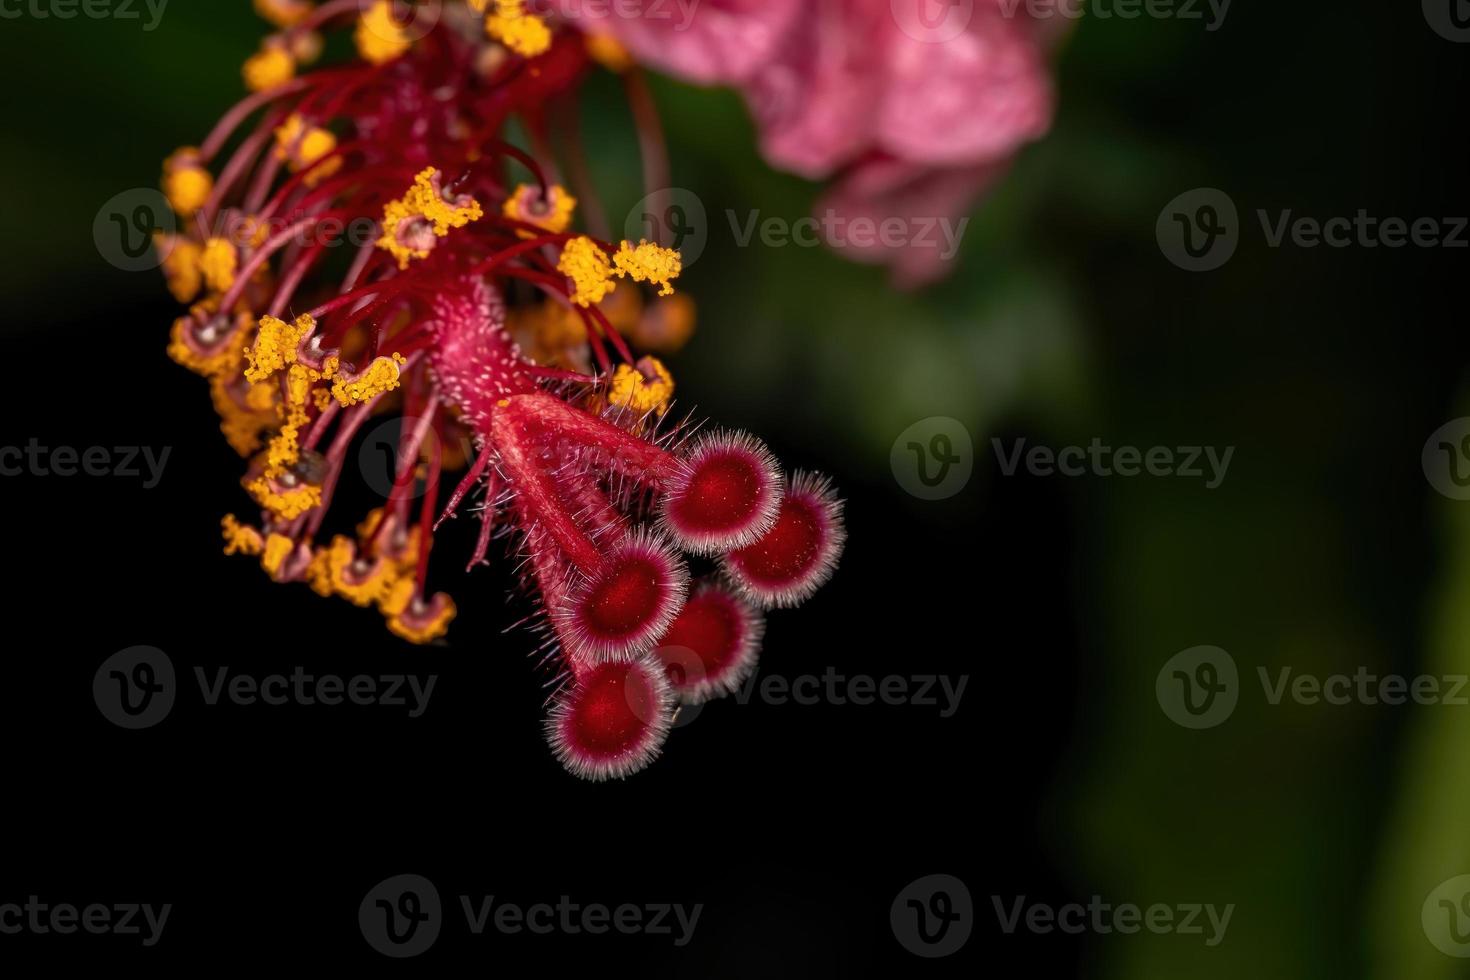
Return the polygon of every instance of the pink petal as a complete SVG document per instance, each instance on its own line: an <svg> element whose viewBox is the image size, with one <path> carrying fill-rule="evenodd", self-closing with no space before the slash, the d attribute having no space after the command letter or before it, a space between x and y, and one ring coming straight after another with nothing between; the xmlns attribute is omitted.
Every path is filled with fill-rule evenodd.
<svg viewBox="0 0 1470 980"><path fill-rule="evenodd" d="M609 32L626 46L639 63L698 84L738 84L773 57L785 35L801 13L802 0L609 0L605 2L587 2L570 6L565 18L586 30Z"/></svg>
<svg viewBox="0 0 1470 980"><path fill-rule="evenodd" d="M947 40L922 41L895 27L888 35L886 82L877 115L878 147L894 155L917 162L948 165L974 164L1010 156L1019 146L1044 134L1051 123L1053 94L1038 38L1037 24L1025 14L1024 5L1015 6L1013 16L1006 16L998 0L975 0L966 30Z"/></svg>
<svg viewBox="0 0 1470 980"><path fill-rule="evenodd" d="M821 197L816 209L819 220L826 219L839 233L840 241L830 242L846 257L862 263L889 265L894 281L901 288L917 288L943 278L950 272L961 233L963 221L983 191L1006 171L1008 164L1003 162L959 168L926 168L896 160L873 159L858 166ZM873 241L851 241L856 222L866 221L875 227L894 219L903 221L905 242L896 245Z"/></svg>

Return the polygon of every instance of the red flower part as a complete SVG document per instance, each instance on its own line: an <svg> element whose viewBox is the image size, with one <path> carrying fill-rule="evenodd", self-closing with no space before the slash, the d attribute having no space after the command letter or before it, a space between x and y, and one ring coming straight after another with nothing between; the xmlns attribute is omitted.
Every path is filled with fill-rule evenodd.
<svg viewBox="0 0 1470 980"><path fill-rule="evenodd" d="M557 694L546 725L557 756L570 771L594 779L625 775L650 761L668 729L673 698L662 661L650 655L670 630L701 659L705 685L682 692L693 699L723 690L753 661L761 620L726 590L706 587L684 617L688 575L684 552L708 556L783 539L781 470L760 441L738 434L691 439L698 425L666 423L675 380L664 364L634 352L609 320L609 310L643 307L640 290L670 298L683 264L677 252L653 242L611 242L567 230L576 216L589 228L610 226L589 184L572 195L553 175L589 173L585 159L555 160L553 146L578 154L574 116L545 106L571 107L591 65L581 36L528 7L512 25L500 9L455 2L426 34L399 20L409 5L331 0L283 31L289 44L303 31L350 27L361 58L286 81L247 97L170 170L171 200L188 220L172 242L169 284L195 303L175 324L169 355L206 379L228 443L247 458L243 488L260 508L258 521L222 520L227 553L255 556L269 575L382 613L392 634L413 643L445 643L457 603L429 586L439 527L463 509L479 519L468 567L486 563L493 540L504 539L525 558L521 579L535 603ZM341 520L336 491L353 474L365 423L392 413L402 416L392 470L378 488L386 499L366 516ZM653 102L641 88L633 99L641 146L658 154ZM515 119L536 152L511 146L501 137ZM345 225L372 229L354 249L340 235ZM357 522L357 535L323 533L331 510L334 527ZM821 533L837 541L835 510Z"/></svg>
<svg viewBox="0 0 1470 980"><path fill-rule="evenodd" d="M573 774L595 781L624 777L645 767L657 756L671 727L674 699L661 665L650 657L632 661L603 663L585 672L557 698L546 720L546 736L558 761Z"/></svg>
<svg viewBox="0 0 1470 980"><path fill-rule="evenodd" d="M672 688L683 703L696 704L733 692L755 669L764 629L764 620L761 614L722 583L706 582L698 587L667 631L655 653L664 665Z"/></svg>
<svg viewBox="0 0 1470 980"><path fill-rule="evenodd" d="M683 562L661 541L641 529L623 538L600 562L600 567L580 584L551 613L560 633L572 646L572 652L594 660L623 659L644 653L664 634L682 606L687 592L688 574Z"/></svg>
<svg viewBox="0 0 1470 980"><path fill-rule="evenodd" d="M748 545L770 528L776 516L784 488L784 477L775 458L761 441L744 433L722 432L701 438L685 456L685 465L666 481L661 526L685 549L695 554L715 554Z"/></svg>
<svg viewBox="0 0 1470 980"><path fill-rule="evenodd" d="M797 606L829 579L835 568L845 542L841 504L826 478L799 472L790 481L775 524L752 545L730 552L725 558L725 567L732 580L748 599L765 609Z"/></svg>

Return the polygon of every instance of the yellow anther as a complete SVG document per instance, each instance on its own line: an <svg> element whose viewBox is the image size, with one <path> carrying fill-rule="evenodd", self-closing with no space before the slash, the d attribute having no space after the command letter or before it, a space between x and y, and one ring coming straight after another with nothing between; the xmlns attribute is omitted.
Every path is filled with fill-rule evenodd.
<svg viewBox="0 0 1470 980"><path fill-rule="evenodd" d="M623 73L632 66L633 60L626 48L611 34L604 32L593 32L584 35L584 44L588 55L604 67L615 73Z"/></svg>
<svg viewBox="0 0 1470 980"><path fill-rule="evenodd" d="M693 334L696 320L696 308L693 299L684 292L669 296L657 297L631 327L622 331L642 350L660 352L673 352L682 348Z"/></svg>
<svg viewBox="0 0 1470 980"><path fill-rule="evenodd" d="M412 576L404 576L398 578L384 595L379 600L379 608L387 617L396 617L406 610L410 602L417 592L416 582Z"/></svg>
<svg viewBox="0 0 1470 980"><path fill-rule="evenodd" d="M207 201L213 189L213 177L198 161L198 149L191 147L184 147L172 154L164 163L163 191L171 206L181 217L188 218L195 214Z"/></svg>
<svg viewBox="0 0 1470 980"><path fill-rule="evenodd" d="M271 533L266 540L261 560L261 567L274 578L276 576L284 562L294 549L294 543L290 537L276 533Z"/></svg>
<svg viewBox="0 0 1470 980"><path fill-rule="evenodd" d="M295 62L291 54L281 42L268 40L258 53L247 59L242 68L242 75L248 89L257 92L272 88L291 80L295 73Z"/></svg>
<svg viewBox="0 0 1470 980"><path fill-rule="evenodd" d="M523 0L494 0L495 11L487 17L485 25L488 36L516 53L528 58L542 54L550 48L552 39L551 32L543 20L527 11ZM480 3L475 9L480 10L486 6Z"/></svg>
<svg viewBox="0 0 1470 980"><path fill-rule="evenodd" d="M636 281L660 285L659 296L665 296L673 294L672 280L678 277L682 270L681 258L678 251L641 240L636 247L626 240L622 242L618 251L613 257L614 271L619 276L630 276Z"/></svg>
<svg viewBox="0 0 1470 980"><path fill-rule="evenodd" d="M577 201L559 185L550 185L543 200L539 186L520 184L504 203L502 212L506 218L530 224L550 233L561 233L569 226ZM528 239L534 237L533 233L518 229L518 236Z"/></svg>
<svg viewBox="0 0 1470 980"><path fill-rule="evenodd" d="M327 597L334 595L335 590L331 580L330 563L330 550L326 548L320 548L315 551L304 571L303 576L310 588L320 596Z"/></svg>
<svg viewBox="0 0 1470 980"><path fill-rule="evenodd" d="M361 57L373 64L383 64L401 56L411 47L411 40L394 18L391 0L377 0L359 19L354 36L357 49Z"/></svg>
<svg viewBox="0 0 1470 980"><path fill-rule="evenodd" d="M381 394L396 389L399 385L400 365L406 363L406 357L395 352L392 356L375 358L363 372L351 379L339 378L332 386L331 393L344 408L367 401Z"/></svg>
<svg viewBox="0 0 1470 980"><path fill-rule="evenodd" d="M210 290L222 294L234 284L238 263L238 255L234 246L229 240L221 238L210 238L205 242L198 260L198 266L205 283Z"/></svg>
<svg viewBox="0 0 1470 980"><path fill-rule="evenodd" d="M211 378L231 374L237 371L240 364L239 336L247 329L251 321L248 314L240 314L228 320L222 320L211 312L205 312L209 304L198 304L189 314L176 319L171 330L167 354L177 363L200 375ZM209 318L203 322L206 333L201 332L201 316ZM228 330L228 336L220 336L214 332Z"/></svg>
<svg viewBox="0 0 1470 980"><path fill-rule="evenodd" d="M222 535L225 542L224 554L229 555L241 554L251 556L261 555L265 549L265 543L259 531L253 527L240 524L234 514L226 514L221 521Z"/></svg>
<svg viewBox="0 0 1470 980"><path fill-rule="evenodd" d="M275 26L283 28L293 26L306 18L313 10L314 4L306 0L254 0L253 6L257 14Z"/></svg>
<svg viewBox="0 0 1470 980"><path fill-rule="evenodd" d="M570 298L579 305L587 307L600 302L615 286L611 278L612 268L606 254L593 240L585 236L580 236L571 240L564 246L558 262L558 270L571 279L574 287Z"/></svg>
<svg viewBox="0 0 1470 980"><path fill-rule="evenodd" d="M199 264L203 248L197 243L185 238L157 233L154 238L156 251L163 256L162 268L169 290L179 303L188 303L196 298L203 285L203 276Z"/></svg>
<svg viewBox="0 0 1470 980"><path fill-rule="evenodd" d="M311 485L304 485L282 491L277 489L264 477L259 477L246 484L246 490L260 506L283 520L293 520L315 507L321 502L321 488Z"/></svg>
<svg viewBox="0 0 1470 980"><path fill-rule="evenodd" d="M249 365L244 372L244 377L251 382L262 382L288 365L296 363L299 344L315 327L315 321L310 315L301 314L292 325L272 316L262 317L259 322L259 328L253 348L245 350L245 357Z"/></svg>
<svg viewBox="0 0 1470 980"><path fill-rule="evenodd" d="M446 634L450 623L456 616L457 608L448 594L438 593L426 603L410 602L404 610L388 617L387 624L389 630L399 637L416 644L428 643Z"/></svg>
<svg viewBox="0 0 1470 980"><path fill-rule="evenodd" d="M392 563L383 560L359 561L356 546L348 537L338 535L334 538L329 549L326 567L334 592L359 606L372 605L386 595L397 576L397 570Z"/></svg>
<svg viewBox="0 0 1470 980"><path fill-rule="evenodd" d="M610 404L621 406L641 415L651 411L661 414L666 410L674 392L674 382L671 374L661 362L651 357L642 357L633 367L625 364L617 366L610 384L607 399Z"/></svg>
<svg viewBox="0 0 1470 980"><path fill-rule="evenodd" d="M337 147L337 137L331 132L323 128L307 124L301 115L293 113L275 132L276 147L275 154L278 159L285 161L292 172L310 170L302 182L309 187L313 187L323 179L334 174L340 170L342 163L340 158L325 159L333 154Z"/></svg>
<svg viewBox="0 0 1470 980"><path fill-rule="evenodd" d="M383 234L376 244L396 257L401 269L406 269L410 261L427 257L436 239L446 236L451 228L460 228L482 217L483 211L479 203L467 195L458 195L452 200L447 200L441 184L442 176L437 169L432 167L420 172L403 198L389 202L384 209Z"/></svg>

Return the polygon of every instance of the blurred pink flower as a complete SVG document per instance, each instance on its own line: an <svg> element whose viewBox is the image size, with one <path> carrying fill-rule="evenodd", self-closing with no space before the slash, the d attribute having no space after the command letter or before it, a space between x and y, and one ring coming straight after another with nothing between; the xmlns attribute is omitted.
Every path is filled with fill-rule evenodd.
<svg viewBox="0 0 1470 980"><path fill-rule="evenodd" d="M735 85L745 94L760 131L763 154L776 166L814 180L837 180L818 208L843 220L904 218L914 226L948 219L953 228L1021 146L1045 134L1052 118L1053 92L1046 62L1046 24L1030 18L1023 5L997 0L705 0L690 9L682 28L675 17L653 19L650 12L675 5L645 2L646 18L611 17L604 22L643 63L697 83ZM942 246L927 238L906 245L840 246L858 260L887 263L900 283L914 287L941 277L949 266Z"/></svg>

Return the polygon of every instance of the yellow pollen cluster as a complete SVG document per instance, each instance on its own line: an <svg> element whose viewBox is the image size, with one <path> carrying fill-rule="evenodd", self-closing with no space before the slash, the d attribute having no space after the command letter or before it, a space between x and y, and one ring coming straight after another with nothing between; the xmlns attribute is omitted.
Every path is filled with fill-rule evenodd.
<svg viewBox="0 0 1470 980"><path fill-rule="evenodd" d="M372 64L379 65L400 57L411 47L411 41L400 25L394 20L391 0L376 0L373 4L359 19L354 35L356 46L361 57Z"/></svg>
<svg viewBox="0 0 1470 980"><path fill-rule="evenodd" d="M259 531L252 527L240 524L234 514L227 514L221 521L222 532L225 543L224 553L228 555L243 554L251 557L264 553L265 543Z"/></svg>
<svg viewBox="0 0 1470 980"><path fill-rule="evenodd" d="M323 569L333 592L361 607L372 605L385 597L398 575L398 570L393 563L381 558L368 562L359 563L356 546L351 539L338 534L327 549Z"/></svg>
<svg viewBox="0 0 1470 980"><path fill-rule="evenodd" d="M277 576L286 559L294 549L294 543L290 537L277 533L271 533L266 540L261 558L261 565L264 570L273 577Z"/></svg>
<svg viewBox="0 0 1470 980"><path fill-rule="evenodd" d="M665 353L679 351L688 341L695 330L696 310L694 302L687 294L677 293L671 296L657 297L631 325L626 325L614 324L640 350Z"/></svg>
<svg viewBox="0 0 1470 980"><path fill-rule="evenodd" d="M195 299L203 286L203 275L199 265L203 248L197 243L188 239L157 233L155 237L155 249L162 257L162 269L170 292L179 303L189 303Z"/></svg>
<svg viewBox="0 0 1470 980"><path fill-rule="evenodd" d="M211 238L206 241L198 258L199 271L209 289L222 294L234 284L238 261L238 256L235 248L231 242L222 238Z"/></svg>
<svg viewBox="0 0 1470 980"><path fill-rule="evenodd" d="M313 187L322 180L334 174L341 168L342 162L340 158L334 158L317 166L318 162L332 155L337 147L337 138L331 131L307 124L300 114L293 114L275 130L276 147L275 152L276 158L285 161L292 173L310 169L303 181L307 187Z"/></svg>
<svg viewBox="0 0 1470 980"><path fill-rule="evenodd" d="M520 184L504 203L503 211L504 217L534 225L550 233L561 233L569 226L577 201L559 185L548 186L545 202L542 201L540 189L536 186ZM519 229L518 236L529 239L534 236L529 232Z"/></svg>
<svg viewBox="0 0 1470 980"><path fill-rule="evenodd" d="M202 350L190 341L201 317L214 316L213 303L196 304L189 314L176 319L171 330L167 352L171 359L195 373L208 378L222 378L239 370L241 352L236 340L250 325L251 319L248 313L239 313L233 319L229 336L209 344Z"/></svg>
<svg viewBox="0 0 1470 980"><path fill-rule="evenodd" d="M283 44L278 41L267 41L258 53L247 59L242 68L242 75L248 89L257 92L272 88L291 80L295 73L295 61Z"/></svg>
<svg viewBox="0 0 1470 980"><path fill-rule="evenodd" d="M256 14L274 25L283 28L293 26L306 18L312 11L314 5L308 0L254 0L253 4Z"/></svg>
<svg viewBox="0 0 1470 980"><path fill-rule="evenodd" d="M249 365L244 373L246 380L253 382L262 382L275 373L296 362L298 345L315 327L315 321L310 315L301 314L292 325L272 316L261 317L254 347L245 351L245 357Z"/></svg>
<svg viewBox="0 0 1470 980"><path fill-rule="evenodd" d="M426 644L444 635L457 613L456 605L447 594L437 593L421 612L414 611L407 602L398 613L389 616L387 623L389 630L401 638L416 644Z"/></svg>
<svg viewBox="0 0 1470 980"><path fill-rule="evenodd" d="M663 247L641 240L636 247L627 241L623 241L613 259L616 274L631 276L635 281L652 283L661 287L658 294L662 296L671 295L674 291L670 281L678 277L682 270L681 257L677 250Z"/></svg>
<svg viewBox="0 0 1470 980"><path fill-rule="evenodd" d="M418 219L428 222L436 239L445 237L451 228L460 228L482 217L483 211L479 203L472 198L468 198L468 203L458 206L446 200L435 184L441 175L437 169L431 167L418 174L413 185L403 198L389 202L384 209L383 234L376 244L396 257L401 269L406 269L411 260L426 258L430 250L402 242L399 231L403 223Z"/></svg>
<svg viewBox="0 0 1470 980"><path fill-rule="evenodd" d="M528 58L542 54L550 48L552 39L551 32L543 20L527 11L523 0L493 0L495 9L487 18L485 24L487 35L516 53ZM470 0L471 9L483 14L488 8L487 0Z"/></svg>
<svg viewBox="0 0 1470 980"><path fill-rule="evenodd" d="M237 397L236 381L221 374L211 377L211 399L221 419L221 430L230 446L242 457L248 457L260 447L260 434L274 425L278 418L275 387L267 383L262 383L245 386L242 397Z"/></svg>
<svg viewBox="0 0 1470 980"><path fill-rule="evenodd" d="M651 357L643 357L633 367L625 364L617 366L611 381L607 397L609 403L627 408L639 414L655 411L661 414L666 410L674 390L674 382L671 374L661 362Z"/></svg>
<svg viewBox="0 0 1470 980"><path fill-rule="evenodd" d="M177 151L166 160L164 166L163 191L171 206L181 217L188 218L197 212L207 201L214 187L212 175L197 162L198 148L186 147Z"/></svg>
<svg viewBox="0 0 1470 980"><path fill-rule="evenodd" d="M571 279L574 288L570 298L579 305L587 307L600 302L615 286L611 279L612 267L605 253L593 240L585 236L580 236L570 241L564 246L558 262L558 270Z"/></svg>
<svg viewBox="0 0 1470 980"><path fill-rule="evenodd" d="M353 379L337 378L331 389L331 394L344 407L365 402L381 394L396 389L399 385L400 365L407 362L403 354L395 353L390 356L378 356L360 375Z"/></svg>
<svg viewBox="0 0 1470 980"><path fill-rule="evenodd" d="M275 489L265 478L259 477L247 484L246 489L262 508L287 521L293 520L317 506L321 500L321 491L319 487L307 485L282 491Z"/></svg>

